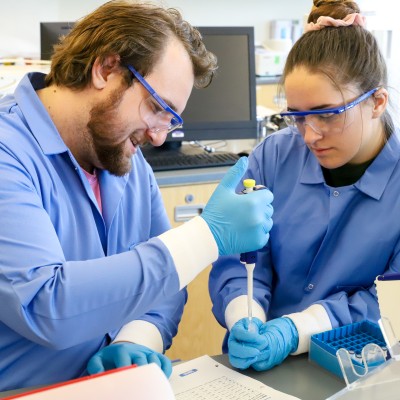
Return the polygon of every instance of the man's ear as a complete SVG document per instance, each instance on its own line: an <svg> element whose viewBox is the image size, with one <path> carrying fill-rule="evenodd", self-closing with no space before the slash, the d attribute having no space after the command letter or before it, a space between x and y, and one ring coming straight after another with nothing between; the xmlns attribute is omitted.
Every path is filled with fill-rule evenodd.
<svg viewBox="0 0 400 400"><path fill-rule="evenodd" d="M374 105L372 115L373 118L379 118L384 112L385 111L388 104L388 91L384 88L380 88L380 89L376 91L373 95Z"/></svg>
<svg viewBox="0 0 400 400"><path fill-rule="evenodd" d="M120 66L119 61L120 63L120 57L117 55L112 55L105 57L102 61L98 56L93 64L92 71L92 82L93 86L97 89L103 89L106 85L110 75L113 73L115 73Z"/></svg>

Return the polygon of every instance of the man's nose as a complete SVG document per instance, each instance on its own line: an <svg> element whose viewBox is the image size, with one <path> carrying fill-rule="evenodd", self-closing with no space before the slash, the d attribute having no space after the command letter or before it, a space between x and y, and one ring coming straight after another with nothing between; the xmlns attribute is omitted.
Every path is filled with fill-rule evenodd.
<svg viewBox="0 0 400 400"><path fill-rule="evenodd" d="M156 147L160 146L165 142L167 135L167 133L162 131L160 132L154 132L149 129L147 130L146 131L146 135L147 141L151 144Z"/></svg>

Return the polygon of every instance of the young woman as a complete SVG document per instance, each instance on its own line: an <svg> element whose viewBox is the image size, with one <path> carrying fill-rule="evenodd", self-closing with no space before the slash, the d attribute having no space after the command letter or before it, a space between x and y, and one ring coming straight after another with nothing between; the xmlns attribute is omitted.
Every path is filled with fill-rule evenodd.
<svg viewBox="0 0 400 400"><path fill-rule="evenodd" d="M214 264L210 279L210 289L215 317L229 332L224 345L233 366L244 369L251 366L257 370L266 370L280 363L290 354L300 354L308 351L309 339L312 334L366 319L376 322L380 317L374 282L376 276L387 271L399 271L400 223L393 217L400 215L400 144L387 108L388 98L386 66L374 37L364 26L365 22L356 3L349 1L315 1L306 32L296 43L289 54L283 76L283 84L287 102L287 112L282 113L289 127L268 137L254 151L250 158L247 176L268 187L274 194L274 222L268 245L260 251L254 274L254 296L253 313L257 330L248 330L246 287L246 270L236 257L221 258Z"/></svg>

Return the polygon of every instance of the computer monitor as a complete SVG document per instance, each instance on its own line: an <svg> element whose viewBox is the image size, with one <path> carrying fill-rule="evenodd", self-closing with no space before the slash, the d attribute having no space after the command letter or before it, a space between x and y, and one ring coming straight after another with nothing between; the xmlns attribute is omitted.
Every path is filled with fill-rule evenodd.
<svg viewBox="0 0 400 400"><path fill-rule="evenodd" d="M198 27L203 37L204 42L208 50L212 51L218 58L218 68L217 73L209 87L200 89L194 88L182 115L184 122L182 130L171 134L167 137L167 142L183 141L226 140L256 138L257 134L255 61L254 27L241 27Z"/></svg>
<svg viewBox="0 0 400 400"><path fill-rule="evenodd" d="M40 52L42 60L50 60L51 56L53 52L53 46L59 42L59 38L69 33L74 23L75 22L40 22L40 45L41 49Z"/></svg>

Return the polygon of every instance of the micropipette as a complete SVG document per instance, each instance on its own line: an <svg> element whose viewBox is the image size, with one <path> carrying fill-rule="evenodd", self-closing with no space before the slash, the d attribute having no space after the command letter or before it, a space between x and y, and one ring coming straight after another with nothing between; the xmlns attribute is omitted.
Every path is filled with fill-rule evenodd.
<svg viewBox="0 0 400 400"><path fill-rule="evenodd" d="M240 261L245 265L247 272L247 294L248 316L249 323L248 330L251 331L255 330L255 327L252 321L253 316L252 313L253 291L253 273L257 259L257 254L256 250L251 252L243 253L240 254ZM246 179L242 182L245 188L242 193L246 194L252 192L255 187L255 179Z"/></svg>

